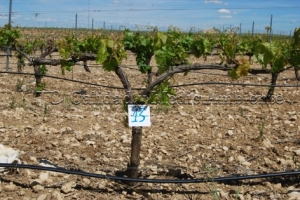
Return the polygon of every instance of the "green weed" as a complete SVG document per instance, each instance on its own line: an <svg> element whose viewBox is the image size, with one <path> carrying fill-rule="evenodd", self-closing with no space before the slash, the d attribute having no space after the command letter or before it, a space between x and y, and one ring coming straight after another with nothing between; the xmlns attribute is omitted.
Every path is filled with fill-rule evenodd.
<svg viewBox="0 0 300 200"><path fill-rule="evenodd" d="M259 125L258 127L259 131L259 136L255 139L258 141L260 141L264 135L265 120L265 116L262 121Z"/></svg>
<svg viewBox="0 0 300 200"><path fill-rule="evenodd" d="M219 200L218 191L215 186L213 188L209 186L208 185L209 189L209 192L213 199L215 200Z"/></svg>
<svg viewBox="0 0 300 200"><path fill-rule="evenodd" d="M44 115L45 117L48 113L48 107L46 103L44 106Z"/></svg>
<svg viewBox="0 0 300 200"><path fill-rule="evenodd" d="M16 100L14 96L12 97L11 98L11 102L9 104L11 109L14 109L16 105Z"/></svg>
<svg viewBox="0 0 300 200"><path fill-rule="evenodd" d="M241 187L239 187L239 188L236 192L234 198L234 200L237 200L241 191Z"/></svg>
<svg viewBox="0 0 300 200"><path fill-rule="evenodd" d="M22 102L20 104L19 102L19 107L25 108L26 104L26 100L23 96L22 98Z"/></svg>
<svg viewBox="0 0 300 200"><path fill-rule="evenodd" d="M20 80L21 79L18 79L16 84L15 87L15 91L17 92L21 92L22 90L21 91L22 86L24 83L24 79Z"/></svg>

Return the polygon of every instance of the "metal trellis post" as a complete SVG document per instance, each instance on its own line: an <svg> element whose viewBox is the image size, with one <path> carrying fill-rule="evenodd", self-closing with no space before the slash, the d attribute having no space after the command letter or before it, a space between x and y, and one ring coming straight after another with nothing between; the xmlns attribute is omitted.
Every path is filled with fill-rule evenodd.
<svg viewBox="0 0 300 200"><path fill-rule="evenodd" d="M7 51L6 49L7 54L6 59L6 71L9 71L9 63L10 49L10 45L8 42L7 47ZM9 9L9 17L8 24L11 25L11 20L12 6L12 0L10 0Z"/></svg>

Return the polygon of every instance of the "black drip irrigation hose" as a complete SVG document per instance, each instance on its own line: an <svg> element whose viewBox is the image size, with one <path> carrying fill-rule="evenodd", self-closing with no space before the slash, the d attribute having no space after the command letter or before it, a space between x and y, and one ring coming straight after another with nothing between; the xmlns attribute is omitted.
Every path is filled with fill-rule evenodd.
<svg viewBox="0 0 300 200"><path fill-rule="evenodd" d="M71 174L90 177L104 179L108 179L116 181L128 181L133 182L156 183L174 183L179 184L190 183L213 182L217 182L236 181L249 179L268 178L282 176L292 176L299 175L300 171L284 172L272 173L252 175L242 176L223 177L203 179L183 179L179 180L165 179L145 179L133 178L121 177L109 175L104 175L81 171L68 170L63 168L58 168L39 166L34 165L16 164L0 163L0 167L18 168L22 168L38 170L50 171L62 173L67 174Z"/></svg>
<svg viewBox="0 0 300 200"><path fill-rule="evenodd" d="M200 82L196 83L184 84L177 85L173 85L169 86L170 88L181 87L191 86L198 85L230 85L249 86L268 87L297 87L298 89L299 85L298 84L294 85L279 85L259 84L254 84L240 83L220 82ZM42 76L50 78L58 79L67 81L85 84L101 87L124 90L124 88L123 87L111 86L104 85L93 83L82 81L65 78L48 75L40 74L29 73L19 72L14 72L0 71L0 75L1 73L12 74L27 75L38 76ZM132 88L132 90L143 90L146 88Z"/></svg>

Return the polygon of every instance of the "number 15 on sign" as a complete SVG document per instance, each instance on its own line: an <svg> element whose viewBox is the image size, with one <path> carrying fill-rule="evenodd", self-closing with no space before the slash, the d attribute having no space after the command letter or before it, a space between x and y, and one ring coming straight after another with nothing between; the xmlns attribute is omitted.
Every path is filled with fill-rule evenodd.
<svg viewBox="0 0 300 200"><path fill-rule="evenodd" d="M150 107L146 105L128 105L128 115L129 125L130 127L137 126L151 126L150 117Z"/></svg>

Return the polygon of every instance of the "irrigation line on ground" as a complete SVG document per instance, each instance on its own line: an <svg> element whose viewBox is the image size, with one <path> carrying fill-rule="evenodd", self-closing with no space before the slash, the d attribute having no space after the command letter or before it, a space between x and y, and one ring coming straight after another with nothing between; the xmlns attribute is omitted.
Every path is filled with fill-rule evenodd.
<svg viewBox="0 0 300 200"><path fill-rule="evenodd" d="M211 182L215 182L236 181L249 179L268 178L282 176L291 176L300 175L300 171L284 172L273 173L263 174L252 175L240 176L240 175L228 177L224 177L195 179L182 179L178 180L174 179L145 179L133 178L123 177L108 175L97 174L88 172L81 171L69 170L62 168L57 168L40 166L32 165L16 164L0 163L0 167L18 168L22 168L40 170L57 172L67 174L71 174L90 177L105 179L108 179L116 181L128 181L133 182L156 183L178 183L176 184L185 183L192 183Z"/></svg>
<svg viewBox="0 0 300 200"><path fill-rule="evenodd" d="M268 87L299 87L299 85L278 85L260 84L256 84L240 83L220 82L199 82L195 83L183 84L178 85L174 85L168 86L172 88L178 87L182 87L200 85L230 85L249 86ZM0 71L0 75L1 73L14 74L25 75L40 76L57 79L73 82L91 85L100 87L104 87L114 89L119 89L124 90L124 88L123 87L111 86L104 85L93 83L82 81L76 80L60 77L53 76L49 75L37 74L32 73L14 72ZM146 88L132 88L132 90L143 90Z"/></svg>

